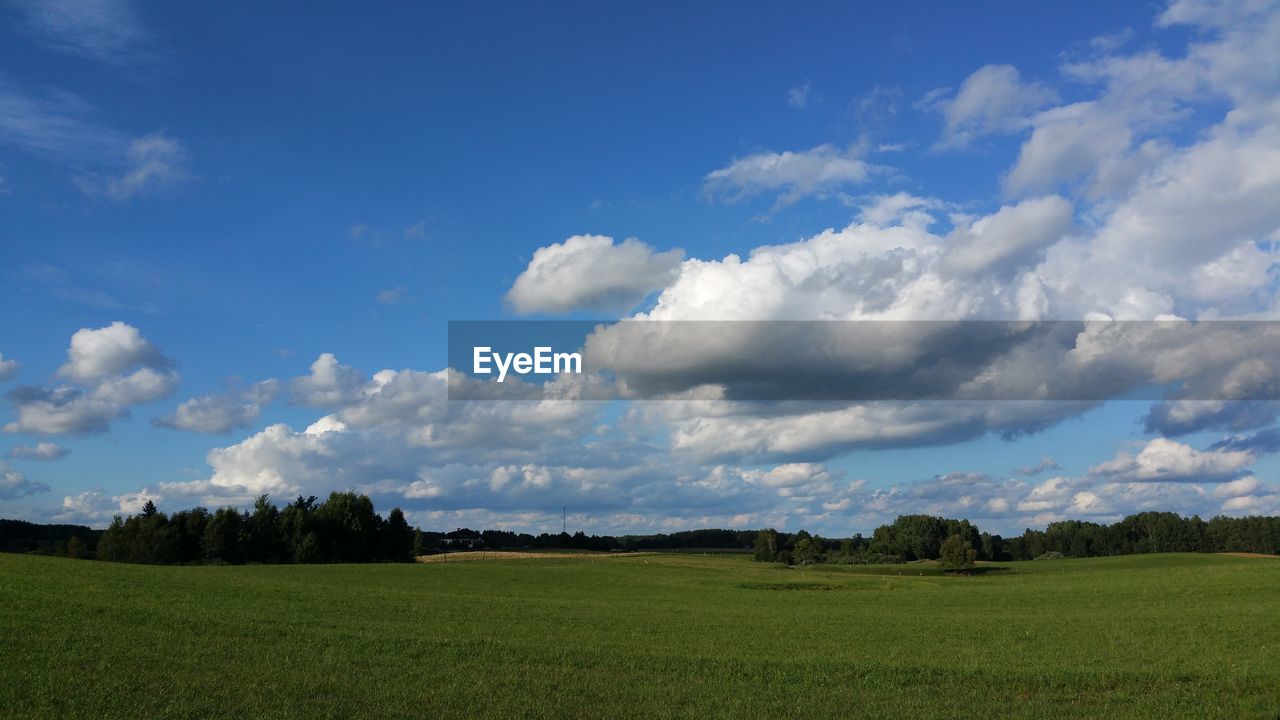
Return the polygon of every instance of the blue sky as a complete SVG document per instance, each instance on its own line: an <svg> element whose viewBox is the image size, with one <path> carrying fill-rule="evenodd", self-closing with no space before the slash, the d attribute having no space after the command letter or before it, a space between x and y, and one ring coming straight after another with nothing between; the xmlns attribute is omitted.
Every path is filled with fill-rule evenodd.
<svg viewBox="0 0 1280 720"><path fill-rule="evenodd" d="M935 432L907 422L900 448L874 449L853 413L788 415L781 433L838 425L837 438L766 451L759 411L685 410L580 403L562 414L441 407L430 374L444 368L448 320L557 317L782 318L1271 318L1276 308L1273 254L1280 227L1280 178L1267 159L1278 152L1277 12L1271 3L1028 4L786 5L591 4L382 7L305 3L193 5L64 0L0 4L0 360L0 447L0 515L100 524L152 496L169 508L357 487L432 528L478 523L543 530L562 505L579 506L578 525L617 533L710 525L809 527L844 535L910 510L968 516L1004 532L1062 517L1111 518L1145 507L1211 514L1280 511L1275 459L1260 441L1244 456L1211 449L1226 436L1266 433L1276 414L1266 409L1183 408L1195 418L1176 426L1146 421L1154 403L1126 402L1045 418L938 417ZM861 278L859 288L807 296L823 272ZM745 262L772 245L778 265ZM1190 214L1159 228L1168 207ZM392 412L384 395L404 384Z"/></svg>

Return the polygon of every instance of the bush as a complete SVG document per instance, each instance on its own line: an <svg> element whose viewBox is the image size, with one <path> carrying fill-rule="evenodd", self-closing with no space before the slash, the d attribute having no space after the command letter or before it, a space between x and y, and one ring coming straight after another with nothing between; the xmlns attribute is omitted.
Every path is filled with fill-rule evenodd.
<svg viewBox="0 0 1280 720"><path fill-rule="evenodd" d="M970 544L965 536L958 534L951 534L942 544L940 549L939 566L942 570L966 572L974 567L977 555L977 551Z"/></svg>
<svg viewBox="0 0 1280 720"><path fill-rule="evenodd" d="M1063 559L1066 557L1063 553L1056 551L1049 551L1033 559L1035 560L1054 560Z"/></svg>

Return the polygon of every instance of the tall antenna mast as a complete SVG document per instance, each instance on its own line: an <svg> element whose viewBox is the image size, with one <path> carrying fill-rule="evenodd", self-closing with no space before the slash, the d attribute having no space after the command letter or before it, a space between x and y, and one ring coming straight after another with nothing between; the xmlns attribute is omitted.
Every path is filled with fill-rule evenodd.
<svg viewBox="0 0 1280 720"><path fill-rule="evenodd" d="M562 533L567 533L567 506L562 506Z"/></svg>

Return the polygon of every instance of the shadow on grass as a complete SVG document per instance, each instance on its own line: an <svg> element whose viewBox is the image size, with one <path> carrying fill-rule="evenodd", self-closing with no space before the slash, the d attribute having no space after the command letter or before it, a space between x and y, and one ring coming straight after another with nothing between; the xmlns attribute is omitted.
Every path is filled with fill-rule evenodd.
<svg viewBox="0 0 1280 720"><path fill-rule="evenodd" d="M948 575L966 576L970 575L975 576L1008 571L1010 568L1002 566L978 566L965 570L943 570L939 569L939 574Z"/></svg>

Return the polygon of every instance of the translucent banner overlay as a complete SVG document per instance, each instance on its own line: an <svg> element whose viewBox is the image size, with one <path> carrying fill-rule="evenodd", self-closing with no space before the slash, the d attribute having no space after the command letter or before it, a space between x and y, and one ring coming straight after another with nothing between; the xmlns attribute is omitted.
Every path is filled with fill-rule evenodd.
<svg viewBox="0 0 1280 720"><path fill-rule="evenodd" d="M627 320L615 322L553 321L450 321L448 330L449 396L451 400L604 400L859 401L1099 401L1112 399L1214 401L1272 401L1280 399L1280 321L669 321Z"/></svg>

